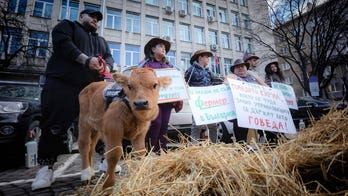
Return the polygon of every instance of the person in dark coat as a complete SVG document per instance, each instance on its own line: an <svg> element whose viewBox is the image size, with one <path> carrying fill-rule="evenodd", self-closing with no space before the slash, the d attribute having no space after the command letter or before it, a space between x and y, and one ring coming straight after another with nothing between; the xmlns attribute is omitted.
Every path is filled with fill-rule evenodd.
<svg viewBox="0 0 348 196"><path fill-rule="evenodd" d="M98 28L98 21L101 21L103 17L101 12L95 10L87 9L79 13L79 20L74 22L65 19L55 26L52 32L53 53L48 62L45 74L46 79L43 88L41 96L41 105L42 117L40 127L42 131L38 147L38 163L42 166L32 184L32 190L50 187L54 181L53 172L53 166L57 159L58 155L66 153L65 143L67 136L67 130L74 120L78 117L79 111L79 104L78 97L81 90L86 86L92 82L103 80L102 74L108 73L112 69L113 59L108 45L105 39L98 35L96 32ZM104 59L103 64L98 56Z"/></svg>

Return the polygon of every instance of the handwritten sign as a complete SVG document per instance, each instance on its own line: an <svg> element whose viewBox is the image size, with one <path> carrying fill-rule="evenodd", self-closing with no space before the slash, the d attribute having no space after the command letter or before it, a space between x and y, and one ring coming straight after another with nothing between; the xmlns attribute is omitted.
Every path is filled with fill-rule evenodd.
<svg viewBox="0 0 348 196"><path fill-rule="evenodd" d="M180 100L188 99L188 95L184 80L182 75L181 72L175 69L155 69L156 73L158 77L167 76L171 77L172 81L169 87L167 88L161 88L159 94L159 98L158 103L162 103L173 102Z"/></svg>
<svg viewBox="0 0 348 196"><path fill-rule="evenodd" d="M236 80L228 79L229 84L232 92L235 105L238 122L238 126L242 127L251 128L276 132L291 133L296 133L296 129L293 122L289 109L284 98L282 94L279 90L268 87Z"/></svg>
<svg viewBox="0 0 348 196"><path fill-rule="evenodd" d="M296 96L292 87L289 85L283 83L271 82L272 88L280 90L282 93L289 108L295 109L298 110L298 104L297 106Z"/></svg>
<svg viewBox="0 0 348 196"><path fill-rule="evenodd" d="M196 123L198 125L208 124L213 123L220 122L236 118L236 114L234 106L230 87L227 85L215 85L217 86L197 87L189 87L188 89L190 97L189 102L192 113Z"/></svg>

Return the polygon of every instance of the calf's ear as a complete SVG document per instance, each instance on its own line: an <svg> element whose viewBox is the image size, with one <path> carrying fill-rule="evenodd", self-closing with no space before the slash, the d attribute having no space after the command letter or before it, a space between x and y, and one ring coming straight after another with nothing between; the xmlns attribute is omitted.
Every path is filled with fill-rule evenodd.
<svg viewBox="0 0 348 196"><path fill-rule="evenodd" d="M164 77L159 77L158 79L160 87L166 88L171 84L172 80L169 76L162 76Z"/></svg>
<svg viewBox="0 0 348 196"><path fill-rule="evenodd" d="M127 86L128 84L129 76L118 72L117 72L113 74L113 78L117 84L121 86L123 88Z"/></svg>

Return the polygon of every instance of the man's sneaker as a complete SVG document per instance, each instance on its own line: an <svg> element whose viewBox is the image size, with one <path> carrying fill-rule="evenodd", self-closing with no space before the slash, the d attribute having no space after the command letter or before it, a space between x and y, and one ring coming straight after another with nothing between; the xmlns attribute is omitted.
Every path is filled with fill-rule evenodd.
<svg viewBox="0 0 348 196"><path fill-rule="evenodd" d="M100 171L106 172L107 168L107 163L106 159L102 159L104 160L100 163L99 168ZM122 169L120 165L117 164L115 168L115 173L117 173L121 172Z"/></svg>
<svg viewBox="0 0 348 196"><path fill-rule="evenodd" d="M48 168L48 166L44 166L38 171L34 181L33 182L31 186L32 188L32 190L35 190L50 187L51 185L55 180L53 176L53 170Z"/></svg>

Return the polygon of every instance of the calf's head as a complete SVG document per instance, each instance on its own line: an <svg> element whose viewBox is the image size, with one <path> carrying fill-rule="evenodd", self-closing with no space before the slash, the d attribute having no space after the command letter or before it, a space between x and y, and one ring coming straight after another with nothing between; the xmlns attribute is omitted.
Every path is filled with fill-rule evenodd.
<svg viewBox="0 0 348 196"><path fill-rule="evenodd" d="M132 70L130 77L126 75L119 73L114 73L113 77L117 84L123 88L125 93L128 98L131 109L136 118L142 120L152 120L156 118L158 114L158 97L160 88L163 87L165 88L169 86L171 82L171 77L157 77L155 71L150 68L136 68Z"/></svg>

